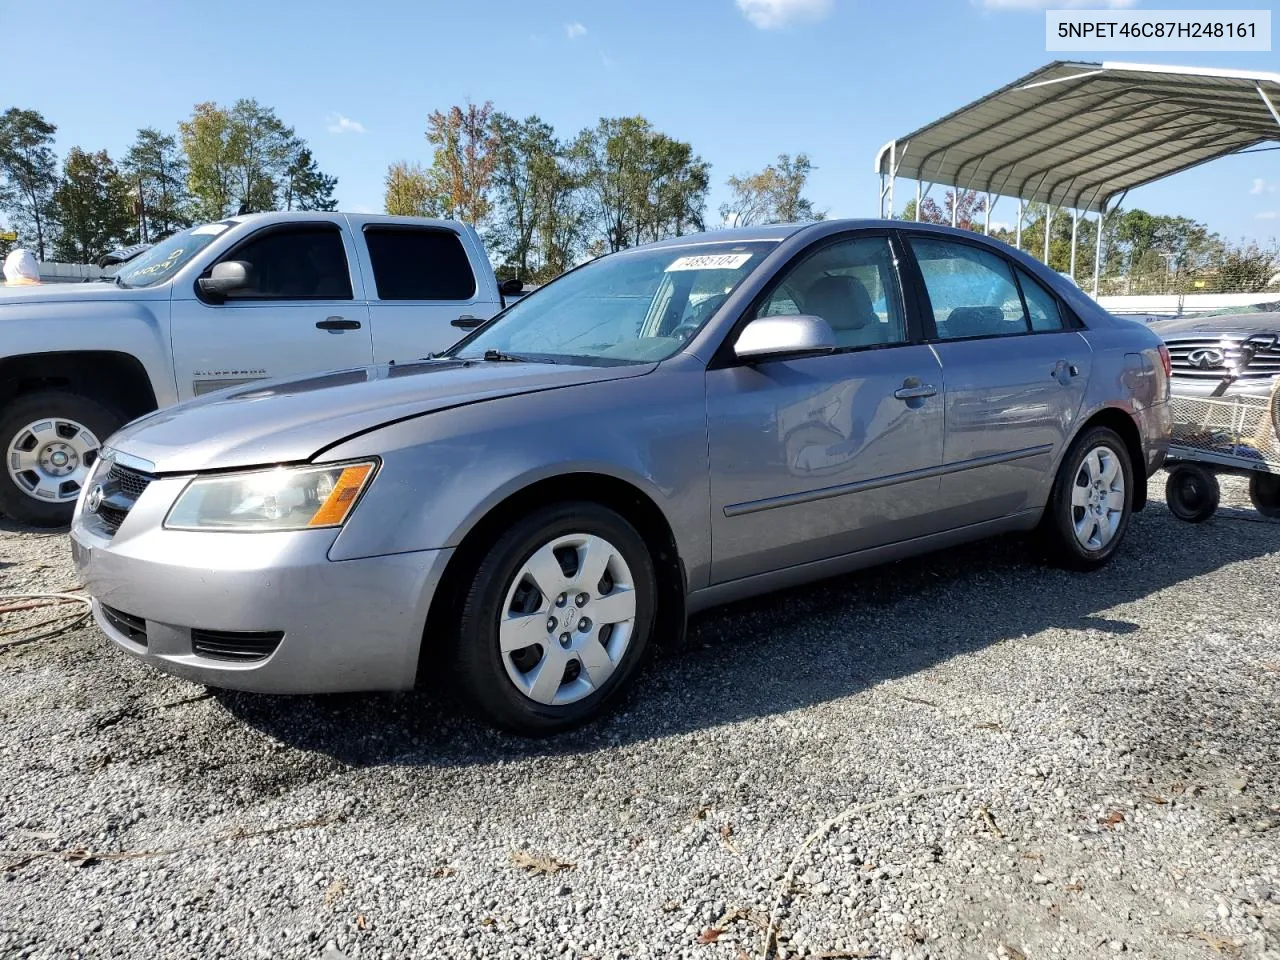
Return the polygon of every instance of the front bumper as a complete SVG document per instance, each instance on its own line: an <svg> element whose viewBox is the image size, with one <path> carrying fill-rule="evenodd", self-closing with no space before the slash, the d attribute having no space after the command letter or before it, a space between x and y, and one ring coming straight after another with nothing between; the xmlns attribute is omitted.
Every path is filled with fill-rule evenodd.
<svg viewBox="0 0 1280 960"><path fill-rule="evenodd" d="M296 694L408 689L414 685L427 611L452 550L423 551L355 560L329 561L327 554L337 534L333 529L281 533L202 533L161 529L163 513L185 481L157 480L141 497L114 537L107 538L77 516L71 530L73 557L81 580L92 598L95 619L116 646L157 668L211 686L267 693ZM192 631L283 633L270 655L248 663L204 656L193 648ZM121 628L120 612L145 625L145 637Z"/></svg>

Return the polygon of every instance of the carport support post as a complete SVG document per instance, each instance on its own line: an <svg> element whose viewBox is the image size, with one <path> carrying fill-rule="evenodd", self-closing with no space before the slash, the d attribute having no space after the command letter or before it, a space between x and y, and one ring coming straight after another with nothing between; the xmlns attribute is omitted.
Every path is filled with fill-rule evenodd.
<svg viewBox="0 0 1280 960"><path fill-rule="evenodd" d="M1042 259L1045 265L1049 266L1050 235L1052 219L1052 207L1050 203L1046 203L1045 220L1045 230L1043 250L1044 254Z"/></svg>
<svg viewBox="0 0 1280 960"><path fill-rule="evenodd" d="M1021 246L1024 212L1024 201L1020 196L1018 202L1018 210L1015 245L1016 249L1020 250Z"/></svg>
<svg viewBox="0 0 1280 960"><path fill-rule="evenodd" d="M1092 291L1092 295L1096 300L1099 290L1103 230L1106 213L1105 199L1098 216Z"/></svg>
<svg viewBox="0 0 1280 960"><path fill-rule="evenodd" d="M1077 253L1077 246L1078 226L1081 212L1077 209L1072 211L1071 251L1070 252L1070 265L1069 269L1072 281L1075 281Z"/></svg>
<svg viewBox="0 0 1280 960"><path fill-rule="evenodd" d="M922 189L922 182L919 180L916 181L916 192L914 218L915 222L920 222L921 217Z"/></svg>

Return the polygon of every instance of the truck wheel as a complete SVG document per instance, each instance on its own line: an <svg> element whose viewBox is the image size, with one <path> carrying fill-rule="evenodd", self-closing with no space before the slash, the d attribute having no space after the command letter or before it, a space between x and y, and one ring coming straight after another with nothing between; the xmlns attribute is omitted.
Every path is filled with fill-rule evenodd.
<svg viewBox="0 0 1280 960"><path fill-rule="evenodd" d="M1257 511L1264 516L1271 518L1280 518L1280 475L1255 473L1251 475L1248 490L1250 499Z"/></svg>
<svg viewBox="0 0 1280 960"><path fill-rule="evenodd" d="M97 459L101 443L125 421L121 415L93 399L62 390L50 390L18 396L0 412L0 449L4 454L4 470L0 472L0 512L14 521L43 527L69 524L75 502Z"/></svg>
<svg viewBox="0 0 1280 960"><path fill-rule="evenodd" d="M1212 517L1218 508L1220 500L1220 485L1215 475L1204 467L1193 464L1181 464L1170 469L1166 485L1166 500L1170 510L1178 519L1191 523L1201 523Z"/></svg>

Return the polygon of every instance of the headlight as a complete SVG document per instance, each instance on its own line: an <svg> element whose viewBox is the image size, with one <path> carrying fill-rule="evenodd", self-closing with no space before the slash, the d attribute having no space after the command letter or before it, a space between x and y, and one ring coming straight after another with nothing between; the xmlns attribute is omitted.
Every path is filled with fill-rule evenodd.
<svg viewBox="0 0 1280 960"><path fill-rule="evenodd" d="M374 473L376 461L317 467L283 467L269 470L194 479L181 493L163 525L171 529L232 531L277 531L339 526L343 524Z"/></svg>

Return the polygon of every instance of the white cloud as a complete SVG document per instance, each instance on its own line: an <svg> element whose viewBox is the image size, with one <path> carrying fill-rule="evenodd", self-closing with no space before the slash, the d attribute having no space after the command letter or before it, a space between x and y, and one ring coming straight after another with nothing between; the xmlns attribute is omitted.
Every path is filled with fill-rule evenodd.
<svg viewBox="0 0 1280 960"><path fill-rule="evenodd" d="M764 30L781 28L797 22L821 20L830 13L834 6L834 0L736 0L736 5L743 15L757 28Z"/></svg>
<svg viewBox="0 0 1280 960"><path fill-rule="evenodd" d="M1280 219L1280 212L1274 211L1264 211L1256 214L1255 218L1259 220L1275 220Z"/></svg>
<svg viewBox="0 0 1280 960"><path fill-rule="evenodd" d="M988 10L1029 10L1078 8L1107 9L1121 9L1135 7L1140 0L973 0L976 4Z"/></svg>
<svg viewBox="0 0 1280 960"><path fill-rule="evenodd" d="M327 128L330 133L337 134L355 133L360 134L365 133L365 129L361 123L339 113L334 113L329 115Z"/></svg>
<svg viewBox="0 0 1280 960"><path fill-rule="evenodd" d="M1265 193L1273 193L1277 191L1277 185L1273 183L1269 183L1262 178L1254 178L1249 192L1252 195L1261 195Z"/></svg>
<svg viewBox="0 0 1280 960"><path fill-rule="evenodd" d="M574 40L586 35L588 31L584 25L577 21L565 24L565 33L570 40Z"/></svg>
<svg viewBox="0 0 1280 960"><path fill-rule="evenodd" d="M611 69L616 65L616 61L603 51L600 51L600 59L603 66L607 69Z"/></svg>

